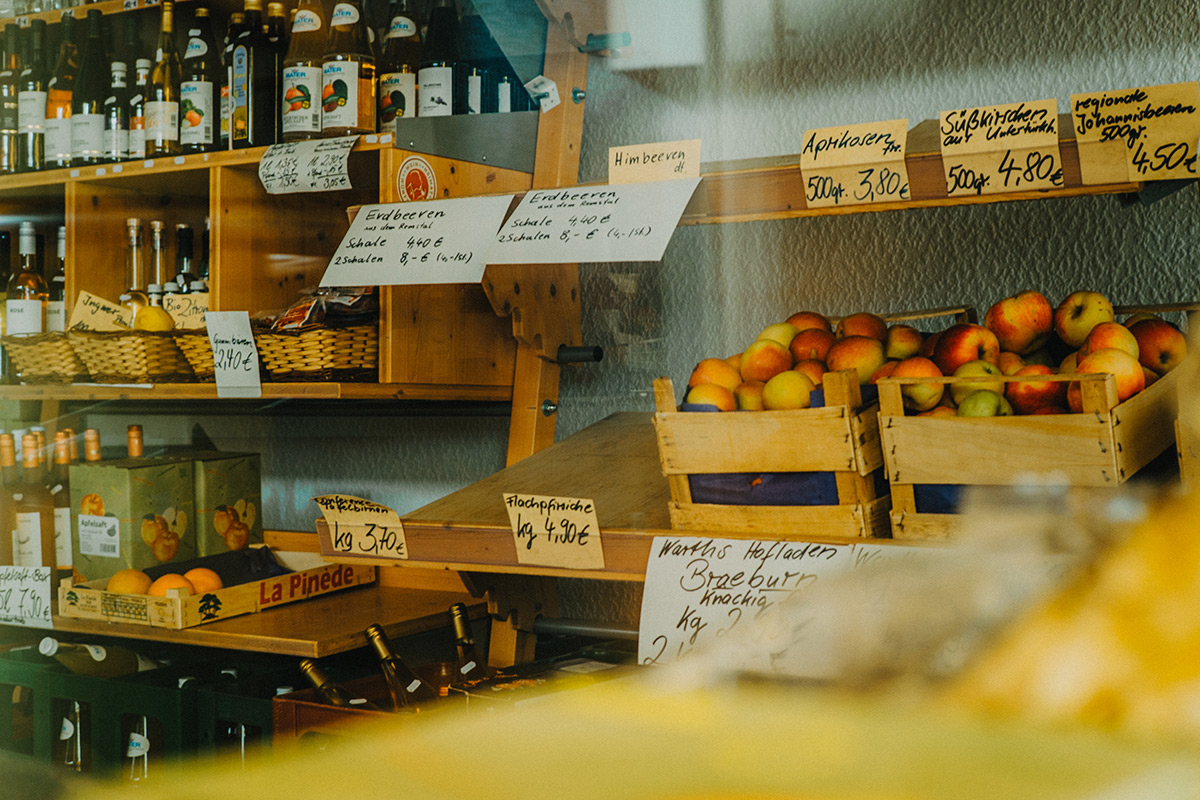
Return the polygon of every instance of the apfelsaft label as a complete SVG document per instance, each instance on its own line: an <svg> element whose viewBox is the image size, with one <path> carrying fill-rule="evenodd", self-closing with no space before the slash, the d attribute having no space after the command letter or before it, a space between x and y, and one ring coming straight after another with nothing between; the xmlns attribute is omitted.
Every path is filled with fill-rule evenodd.
<svg viewBox="0 0 1200 800"><path fill-rule="evenodd" d="M213 86L211 82L196 81L182 83L180 92L182 109L180 138L182 144L210 144L214 141L213 106Z"/></svg>
<svg viewBox="0 0 1200 800"><path fill-rule="evenodd" d="M120 558L119 520L115 517L80 514L76 519L80 553L84 555L109 558Z"/></svg>
<svg viewBox="0 0 1200 800"><path fill-rule="evenodd" d="M350 25L358 22L360 17L358 10L353 5L346 3L339 3L335 5L330 21L331 26Z"/></svg>
<svg viewBox="0 0 1200 800"><path fill-rule="evenodd" d="M416 116L416 74L408 72L381 74L379 82L379 124L381 133L395 133L397 119Z"/></svg>
<svg viewBox="0 0 1200 800"><path fill-rule="evenodd" d="M294 66L283 69L283 92L282 125L284 133L319 133L321 129L321 108L317 98L321 92L322 80L322 71L320 66Z"/></svg>
<svg viewBox="0 0 1200 800"><path fill-rule="evenodd" d="M358 105L359 61L331 61L324 64L322 69L323 83L321 100L322 106L322 125L324 129L337 128L355 128L358 124Z"/></svg>

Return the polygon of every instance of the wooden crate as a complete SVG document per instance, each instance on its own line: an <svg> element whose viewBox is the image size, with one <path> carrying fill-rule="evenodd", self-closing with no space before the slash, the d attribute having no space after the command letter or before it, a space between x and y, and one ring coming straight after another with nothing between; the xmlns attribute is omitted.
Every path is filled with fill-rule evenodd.
<svg viewBox="0 0 1200 800"><path fill-rule="evenodd" d="M372 583L377 579L374 566L325 563L318 554L276 552L276 561L294 571L288 574L190 596L177 589L168 590L166 598L104 591L107 578L78 584L71 578L63 579L58 592L58 613L65 617L137 624L174 629L188 628L200 624L250 613L312 597Z"/></svg>
<svg viewBox="0 0 1200 800"><path fill-rule="evenodd" d="M345 681L342 685L355 697L363 697L375 704L377 709L361 707L341 707L329 705L321 701L315 689L306 688L273 698L271 702L273 744L286 744L300 739L307 734L330 736L346 735L348 727L372 721L399 718L394 712L380 710L388 707L390 702L385 682L380 674Z"/></svg>

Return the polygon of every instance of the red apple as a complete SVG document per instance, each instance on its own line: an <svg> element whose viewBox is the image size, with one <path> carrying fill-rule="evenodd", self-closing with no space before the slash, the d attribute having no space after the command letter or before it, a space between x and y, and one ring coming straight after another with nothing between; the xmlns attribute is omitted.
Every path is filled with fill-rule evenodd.
<svg viewBox="0 0 1200 800"><path fill-rule="evenodd" d="M791 341L798 332L796 328L788 323L784 322L770 325L763 329L756 338L759 339L770 339L776 341L784 347L789 347Z"/></svg>
<svg viewBox="0 0 1200 800"><path fill-rule="evenodd" d="M793 369L806 375L816 387L823 383L823 376L826 371L826 366L823 360L811 359L806 359L797 362L794 366Z"/></svg>
<svg viewBox="0 0 1200 800"><path fill-rule="evenodd" d="M1014 296L1003 299L992 306L985 314L984 325L996 335L1002 349L1022 355L1033 352L1045 344L1052 330L1053 318L1053 308L1045 296L1035 291L1023 291Z"/></svg>
<svg viewBox="0 0 1200 800"><path fill-rule="evenodd" d="M960 365L975 360L982 360L993 364L997 363L1000 348L995 334L982 325L970 323L960 323L952 326L944 331L938 339L932 359L942 371L944 375L953 375Z"/></svg>
<svg viewBox="0 0 1200 800"><path fill-rule="evenodd" d="M885 355L888 359L901 360L918 355L924 338L920 331L910 325L893 325L887 329L887 333L884 341Z"/></svg>
<svg viewBox="0 0 1200 800"><path fill-rule="evenodd" d="M928 417L953 417L957 416L956 410L950 406L938 405L931 409L919 413L915 416Z"/></svg>
<svg viewBox="0 0 1200 800"><path fill-rule="evenodd" d="M1116 322L1102 322L1094 326L1081 346L1079 352L1083 356L1100 349L1111 348L1123 350L1130 353L1134 358L1139 358L1139 347L1138 342L1131 330Z"/></svg>
<svg viewBox="0 0 1200 800"><path fill-rule="evenodd" d="M1149 319L1161 319L1157 315L1147 312L1137 312L1130 315L1121 323L1130 328L1139 321Z"/></svg>
<svg viewBox="0 0 1200 800"><path fill-rule="evenodd" d="M1025 360L1018 354L1008 351L1001 351L998 356L997 365L1004 375L1011 375L1021 368L1026 365Z"/></svg>
<svg viewBox="0 0 1200 800"><path fill-rule="evenodd" d="M824 360L829 348L836 339L832 332L817 328L812 328L800 331L791 341L790 350L795 360L800 361L808 359Z"/></svg>
<svg viewBox="0 0 1200 800"><path fill-rule="evenodd" d="M800 332L811 329L817 329L832 333L832 327L828 319L823 315L816 312L806 311L801 311L793 314L787 318L786 322L792 325Z"/></svg>
<svg viewBox="0 0 1200 800"><path fill-rule="evenodd" d="M723 386L731 391L742 381L739 372L724 359L712 358L705 358L700 361L693 371L688 382L689 388L708 383L713 383Z"/></svg>
<svg viewBox="0 0 1200 800"><path fill-rule="evenodd" d="M926 337L918 353L921 356L932 359L936 348L937 343L942 335L943 331L938 331Z"/></svg>
<svg viewBox="0 0 1200 800"><path fill-rule="evenodd" d="M882 341L871 337L859 336L850 336L837 340L829 349L826 359L827 368L831 371L853 370L857 372L860 384L867 384L872 374L885 363Z"/></svg>
<svg viewBox="0 0 1200 800"><path fill-rule="evenodd" d="M1128 328L1139 345L1139 362L1161 376L1177 366L1183 359L1186 353L1186 336L1167 321L1157 318L1141 319Z"/></svg>
<svg viewBox="0 0 1200 800"><path fill-rule="evenodd" d="M1080 347L1093 327L1101 322L1113 322L1115 317L1112 305L1102 293L1091 291L1078 291L1069 295L1054 311L1054 330L1069 347Z"/></svg>
<svg viewBox="0 0 1200 800"><path fill-rule="evenodd" d="M689 390L685 402L691 404L716 406L720 411L733 411L736 407L736 402L733 393L728 389L722 386L710 383L697 385Z"/></svg>
<svg viewBox="0 0 1200 800"><path fill-rule="evenodd" d="M1000 394L1004 394L1004 382L1000 380L993 381L970 381L951 384L950 389L951 396L956 405L961 405L965 397L974 392L982 390L989 390ZM1003 373L997 365L983 360L975 360L963 364L953 373L954 377L1001 377Z"/></svg>
<svg viewBox="0 0 1200 800"><path fill-rule="evenodd" d="M899 362L894 360L888 360L871 375L868 382L871 384L877 384L881 379L889 377L893 374L896 367Z"/></svg>
<svg viewBox="0 0 1200 800"><path fill-rule="evenodd" d="M740 365L740 374L744 381L757 380L766 381L775 375L792 367L792 358L788 349L776 341L769 339L758 339L745 349L742 355Z"/></svg>
<svg viewBox="0 0 1200 800"><path fill-rule="evenodd" d="M1123 401L1144 389L1145 379L1141 364L1126 351L1108 348L1097 350L1081 358L1077 366L1077 374L1106 373L1115 375L1119 402Z"/></svg>
<svg viewBox="0 0 1200 800"><path fill-rule="evenodd" d="M905 407L920 412L928 411L938 405L944 395L945 383L907 383L900 386ZM897 363L891 377L942 377L942 373L931 359L919 356L914 356Z"/></svg>
<svg viewBox="0 0 1200 800"><path fill-rule="evenodd" d="M1005 388L1005 394L1016 414L1028 414L1039 413L1038 409L1045 407L1061 409L1066 407L1067 381L1010 381ZM1014 373L1015 377L1050 375L1056 374L1050 367L1040 364L1029 364Z"/></svg>
<svg viewBox="0 0 1200 800"><path fill-rule="evenodd" d="M838 322L836 330L837 336L841 338L852 336L863 336L876 339L883 343L887 334L887 324L882 318L875 314L864 312L859 312L843 318Z"/></svg>
<svg viewBox="0 0 1200 800"><path fill-rule="evenodd" d="M739 384L733 392L738 409L743 411L762 410L763 406L762 392L765 385L763 381L747 381Z"/></svg>

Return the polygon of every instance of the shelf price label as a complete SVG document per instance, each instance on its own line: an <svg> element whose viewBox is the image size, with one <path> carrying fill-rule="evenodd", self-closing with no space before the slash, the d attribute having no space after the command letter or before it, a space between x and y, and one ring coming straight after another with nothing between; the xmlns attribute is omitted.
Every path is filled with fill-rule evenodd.
<svg viewBox="0 0 1200 800"><path fill-rule="evenodd" d="M941 152L948 196L954 197L1047 189L1063 186L1062 164L1058 141L1057 100L1046 100L943 111L939 119Z"/></svg>
<svg viewBox="0 0 1200 800"><path fill-rule="evenodd" d="M500 230L487 256L488 264L547 264L585 262L660 261L686 206L699 183L699 178L614 185L567 187L529 191Z"/></svg>
<svg viewBox="0 0 1200 800"><path fill-rule="evenodd" d="M213 353L218 398L257 398L262 396L261 382L259 370L259 357L247 311L233 311L219 312L207 311L204 316Z"/></svg>
<svg viewBox="0 0 1200 800"><path fill-rule="evenodd" d="M608 172L610 185L700 177L701 139L696 139L609 148L609 163Z"/></svg>
<svg viewBox="0 0 1200 800"><path fill-rule="evenodd" d="M330 551L326 552L323 545L323 554L371 558L408 559L407 543L402 523L397 513L389 507L362 498L340 494L332 494L312 498L319 506L330 531Z"/></svg>
<svg viewBox="0 0 1200 800"><path fill-rule="evenodd" d="M338 138L279 143L269 146L259 162L258 174L264 189L271 194L346 190L352 188L348 170L349 154L358 139L357 134Z"/></svg>
<svg viewBox="0 0 1200 800"><path fill-rule="evenodd" d="M512 528L518 563L572 569L601 569L605 566L594 502L589 499L556 497L509 493L504 493L503 498Z"/></svg>
<svg viewBox="0 0 1200 800"><path fill-rule="evenodd" d="M52 628L51 603L53 588L53 575L49 567L32 567L2 566L0 570L0 624L45 628Z"/></svg>
<svg viewBox="0 0 1200 800"><path fill-rule="evenodd" d="M117 331L128 330L127 319L130 311L126 308L109 302L102 298L85 291L80 291L72 310L72 314L68 324L68 329L82 331Z"/></svg>
<svg viewBox="0 0 1200 800"><path fill-rule="evenodd" d="M205 328L205 315L208 311L209 305L209 292L193 292L185 294L172 294L164 295L162 302L164 308L174 319L177 329L188 330L196 330Z"/></svg>
<svg viewBox="0 0 1200 800"><path fill-rule="evenodd" d="M1071 119L1078 146L1082 183L1087 185L1185 178L1195 178L1197 174L1197 143L1200 136L1200 85L1196 81L1123 90L1071 95Z"/></svg>
<svg viewBox="0 0 1200 800"><path fill-rule="evenodd" d="M905 160L908 123L907 118L888 121L806 130L801 154L801 165L807 208L818 208L910 200L907 169Z"/></svg>
<svg viewBox="0 0 1200 800"><path fill-rule="evenodd" d="M486 264L485 256L512 202L512 195L369 205L360 208L328 266L321 282L321 286L351 286L480 283Z"/></svg>

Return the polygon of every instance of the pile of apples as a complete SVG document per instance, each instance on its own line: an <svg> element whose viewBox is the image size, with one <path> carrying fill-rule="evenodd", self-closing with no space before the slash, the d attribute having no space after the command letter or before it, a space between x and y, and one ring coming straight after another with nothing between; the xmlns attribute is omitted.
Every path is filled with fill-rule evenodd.
<svg viewBox="0 0 1200 800"><path fill-rule="evenodd" d="M1100 292L1077 290L1055 307L1038 291L1025 291L997 302L985 313L984 324L960 323L927 336L909 324L888 325L881 317L864 311L840 319L835 328L824 315L809 311L795 313L784 322L767 326L743 352L725 359L704 358L690 375L685 403L709 405L721 410L780 410L809 408L811 392L821 385L825 371L853 370L863 385L888 377L927 378L951 376L994 377L1108 373L1114 375L1119 401L1126 400L1178 365L1186 353L1186 337L1174 325L1150 313L1137 313L1118 324L1111 302ZM1081 412L1082 395L1078 381L973 381L956 383L906 382L900 387L908 413L929 416L987 416ZM1071 351L1063 359L1052 356L1053 351Z"/></svg>

